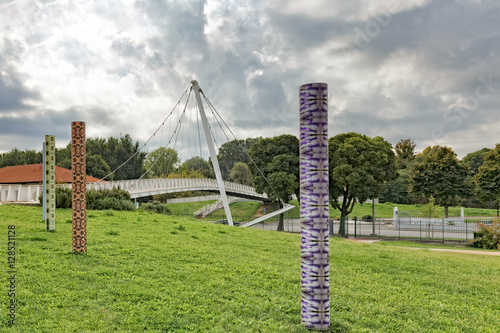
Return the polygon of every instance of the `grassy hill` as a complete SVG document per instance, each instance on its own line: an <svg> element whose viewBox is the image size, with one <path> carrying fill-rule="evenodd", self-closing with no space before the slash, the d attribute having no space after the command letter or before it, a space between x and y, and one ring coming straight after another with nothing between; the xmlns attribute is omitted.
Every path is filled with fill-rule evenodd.
<svg viewBox="0 0 500 333"><path fill-rule="evenodd" d="M16 322L9 332L278 332L309 332L300 325L300 235L216 225L186 217L166 216L143 212L88 211L88 255L71 254L71 210L57 210L56 233L44 232L41 208L1 205L0 210L0 243L6 245L8 225L16 225ZM495 332L500 326L500 289L500 262L498 257L465 254L443 253L378 245L361 244L333 238L330 244L331 296L332 332L378 331L383 332ZM3 282L0 294L0 331L7 331L7 284ZM5 245L0 248L1 263L0 280L8 281L7 249Z"/></svg>

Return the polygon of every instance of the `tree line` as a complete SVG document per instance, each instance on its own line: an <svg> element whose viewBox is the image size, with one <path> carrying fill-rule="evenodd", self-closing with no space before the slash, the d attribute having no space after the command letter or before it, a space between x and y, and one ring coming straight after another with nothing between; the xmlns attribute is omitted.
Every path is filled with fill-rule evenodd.
<svg viewBox="0 0 500 333"><path fill-rule="evenodd" d="M445 208L447 218L448 207L458 204L469 206L499 205L500 197L500 143L493 149L486 148L470 153L460 160L451 148L444 146L428 146L420 153L415 152L416 144L409 139L402 139L394 147L380 136L372 138L358 133L341 133L329 139L329 153L330 201L333 207L340 211L341 216L349 215L357 202L363 202L368 199L378 198L383 202L392 202L398 204L426 203L430 200ZM251 138L226 142L219 148L218 157L223 179L254 186L259 193L265 193L275 201L288 203L295 194L299 199L299 139L292 135L282 135L270 138ZM100 178L111 180L163 177L215 178L210 159L206 160L198 155L182 162L174 148L160 147L148 153L140 151L140 146L128 134L117 138L88 138L86 142L87 154L87 174ZM34 150L21 151L14 147L11 152L0 154L0 166L42 163L42 153ZM56 149L56 165L71 169L71 143L65 147Z"/></svg>

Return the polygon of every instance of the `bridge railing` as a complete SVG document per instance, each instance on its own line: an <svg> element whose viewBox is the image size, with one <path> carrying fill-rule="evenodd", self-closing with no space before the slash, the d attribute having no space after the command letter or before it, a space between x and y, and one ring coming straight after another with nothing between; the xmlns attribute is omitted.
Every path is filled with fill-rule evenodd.
<svg viewBox="0 0 500 333"><path fill-rule="evenodd" d="M212 188L217 189L218 185L216 179L196 178L155 178L151 179L113 181L97 183L91 183L87 184L87 189L107 189L118 188L129 191L138 191L151 189L174 188ZM257 194L254 188L251 186L224 181L224 185L227 190L235 191L245 193L253 193Z"/></svg>
<svg viewBox="0 0 500 333"><path fill-rule="evenodd" d="M87 190L93 189L96 190L119 188L131 193L147 192L153 190L159 190L168 189L181 191L193 189L214 190L218 190L218 185L216 179L196 178L155 178L153 179L129 180L123 180L91 183L87 183ZM42 185L36 185L0 184L0 201L37 201L42 191ZM248 194L258 197L265 198L265 196L257 193L252 186L244 185L225 181L224 184L226 191L230 191L235 193ZM71 184L57 184L57 187L71 188Z"/></svg>

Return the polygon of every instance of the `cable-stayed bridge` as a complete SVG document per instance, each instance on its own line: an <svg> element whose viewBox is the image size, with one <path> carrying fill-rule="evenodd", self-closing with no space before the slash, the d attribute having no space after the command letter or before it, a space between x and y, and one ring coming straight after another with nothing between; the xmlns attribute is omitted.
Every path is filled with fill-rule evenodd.
<svg viewBox="0 0 500 333"><path fill-rule="evenodd" d="M216 179L196 178L156 178L154 179L124 180L90 183L86 183L87 190L92 189L98 190L107 189L119 188L130 193L132 199L167 193L175 193L189 191L198 191L215 192L220 193ZM0 184L0 201L9 202L36 202L42 192L42 185L8 184ZM224 184L227 194L236 197L267 202L271 201L266 195L257 193L253 187L232 182L224 181ZM71 188L71 184L56 184L57 187Z"/></svg>
<svg viewBox="0 0 500 333"><path fill-rule="evenodd" d="M244 198L251 200L272 201L265 195L257 193L253 187L230 182L224 181L219 164L217 153L217 141L213 126L217 123L221 131L228 141L232 140L228 134L232 135L236 141L235 136L212 104L206 97L197 82L193 80L169 114L144 144L138 149L126 160L96 183L87 183L87 189L108 189L119 188L130 193L132 199L162 194L179 192L196 191L218 192L230 226L234 225L232 219L227 195ZM192 147L199 143L200 155L202 155L201 142L201 133L204 134L209 153L215 179L197 178L147 178L153 176L166 176L181 161L177 156L176 147L183 124L196 128L197 136L194 132L188 136L187 144L181 146L183 151L188 147ZM162 142L165 130L167 144L159 144L163 151L157 156L153 155L154 161L149 160L144 166L147 168L139 178L134 180L103 181L129 163L154 138L159 137ZM25 191L21 188L14 189L9 184L7 189L0 188L0 202L3 195L9 201L20 201L23 192L27 192L28 201L32 201L33 196L39 197L40 189L29 186ZM274 193L271 195L278 198L278 194L246 151L247 161L237 161L244 163L252 163ZM280 204L282 208L273 214L283 213L293 208L293 206L284 204L280 198ZM190 101L193 93L197 111L194 118L189 111L194 105ZM204 101L215 122L210 122L205 111ZM181 112L180 104L185 96L186 99ZM43 188L44 202L46 192ZM173 116L177 110L177 119ZM63 186L70 187L69 183ZM168 149L172 150L167 154ZM226 127L225 131L222 124Z"/></svg>
<svg viewBox="0 0 500 333"><path fill-rule="evenodd" d="M196 191L219 192L219 185L215 179L197 178L156 178L152 179L126 180L92 183L87 183L87 189L95 189L97 190L119 188L130 193L132 199L161 194L182 192L189 191ZM224 185L227 195L266 202L272 201L266 195L257 193L253 187L232 182L224 181Z"/></svg>

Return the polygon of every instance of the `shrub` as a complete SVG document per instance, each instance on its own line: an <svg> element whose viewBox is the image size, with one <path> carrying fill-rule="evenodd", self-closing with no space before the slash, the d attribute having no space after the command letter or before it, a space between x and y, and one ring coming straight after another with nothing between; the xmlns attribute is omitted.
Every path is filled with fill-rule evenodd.
<svg viewBox="0 0 500 333"><path fill-rule="evenodd" d="M87 204L87 209L102 210L122 210L133 211L135 208L134 204L130 201L130 194L126 191L119 188L114 188L110 190L106 189L102 190L90 190L86 192Z"/></svg>
<svg viewBox="0 0 500 333"><path fill-rule="evenodd" d="M56 197L56 208L71 208L72 206L72 190L69 188L56 187L55 193ZM43 206L43 194L44 193L40 194L39 199L40 206Z"/></svg>
<svg viewBox="0 0 500 333"><path fill-rule="evenodd" d="M118 199L114 197L105 197L105 198L94 200L87 203L87 208L97 210L117 210L121 211L122 210L131 211L135 210L135 206L131 201L123 200Z"/></svg>
<svg viewBox="0 0 500 333"><path fill-rule="evenodd" d="M164 214L170 214L171 210L168 208L166 204L163 204L159 202L156 201L152 203L145 203L140 206L140 209L151 212L155 213Z"/></svg>
<svg viewBox="0 0 500 333"><path fill-rule="evenodd" d="M362 216L361 220L367 222L372 222L373 220L373 219L372 215L366 215Z"/></svg>
<svg viewBox="0 0 500 333"><path fill-rule="evenodd" d="M497 220L492 221L492 224L487 225L483 223L478 224L478 231L474 233L474 239L469 242L468 246L487 249L496 249L500 250L500 219L495 219Z"/></svg>
<svg viewBox="0 0 500 333"><path fill-rule="evenodd" d="M130 194L126 191L119 188L114 188L110 190L90 190L86 191L86 204L88 209L103 210L113 209L114 210L135 210L134 204L131 201ZM56 208L72 208L72 190L68 188L64 188L56 187ZM43 203L43 196L40 194L39 200L41 206Z"/></svg>
<svg viewBox="0 0 500 333"><path fill-rule="evenodd" d="M72 190L68 188L56 188L56 208L72 208Z"/></svg>

